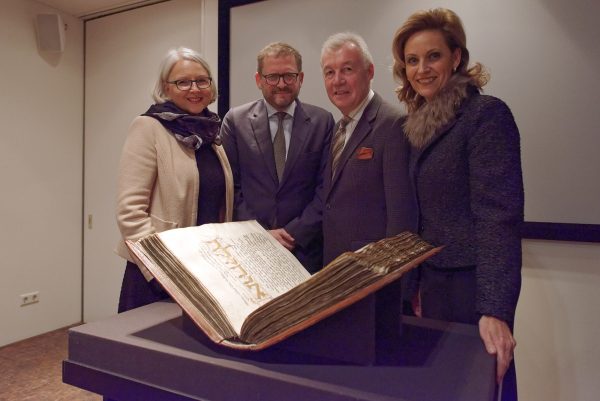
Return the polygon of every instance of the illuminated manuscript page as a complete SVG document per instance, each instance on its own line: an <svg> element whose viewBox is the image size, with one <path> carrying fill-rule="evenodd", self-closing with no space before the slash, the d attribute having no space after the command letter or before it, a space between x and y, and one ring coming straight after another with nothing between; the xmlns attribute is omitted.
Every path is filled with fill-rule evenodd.
<svg viewBox="0 0 600 401"><path fill-rule="evenodd" d="M206 224L201 226L167 231L158 234L164 244L205 288L209 290L221 306L235 330L239 333L243 322L247 315L260 306L308 279L310 275L290 252L281 245L255 221L217 224Z"/></svg>

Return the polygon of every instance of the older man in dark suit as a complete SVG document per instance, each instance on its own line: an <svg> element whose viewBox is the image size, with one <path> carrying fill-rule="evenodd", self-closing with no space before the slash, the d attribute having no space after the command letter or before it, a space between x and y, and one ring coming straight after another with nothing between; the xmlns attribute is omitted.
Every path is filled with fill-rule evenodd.
<svg viewBox="0 0 600 401"><path fill-rule="evenodd" d="M312 273L322 268L321 200L317 194L317 189L321 187L323 174L328 157L331 134L334 122L330 113L321 108L300 102L297 98L303 81L302 58L298 51L285 43L272 43L259 52L257 72L255 76L257 87L262 91L263 99L233 108L224 117L221 132L234 177L235 193L234 219L239 220L255 219L262 225L282 244L293 252L302 264Z"/></svg>
<svg viewBox="0 0 600 401"><path fill-rule="evenodd" d="M323 201L324 264L346 251L353 251L368 243L397 234L405 230L416 230L416 210L408 176L408 156L409 146L403 134L402 125L403 119L400 111L386 102L371 90L370 84L375 72L372 58L364 41L360 36L352 33L340 33L331 36L323 45L321 56L321 65L325 85L329 99L340 111L344 117L335 126L330 160L325 171Z"/></svg>

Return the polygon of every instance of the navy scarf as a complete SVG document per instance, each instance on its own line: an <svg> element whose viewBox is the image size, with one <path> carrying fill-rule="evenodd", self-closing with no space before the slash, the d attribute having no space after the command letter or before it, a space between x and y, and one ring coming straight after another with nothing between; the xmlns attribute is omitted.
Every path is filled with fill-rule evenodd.
<svg viewBox="0 0 600 401"><path fill-rule="evenodd" d="M203 144L221 144L221 139L219 133L220 125L221 121L218 115L210 111L206 108L198 115L189 114L178 107L170 101L160 104L153 104L143 115L157 119L175 138L185 146L197 150Z"/></svg>

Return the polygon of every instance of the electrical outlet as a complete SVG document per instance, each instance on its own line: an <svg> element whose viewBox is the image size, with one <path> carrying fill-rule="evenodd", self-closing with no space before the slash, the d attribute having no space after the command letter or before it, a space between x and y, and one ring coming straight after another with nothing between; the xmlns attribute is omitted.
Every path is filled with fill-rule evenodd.
<svg viewBox="0 0 600 401"><path fill-rule="evenodd" d="M39 302L40 298L39 297L39 291L34 291L36 292L32 292L20 295L21 299L21 306L24 306Z"/></svg>

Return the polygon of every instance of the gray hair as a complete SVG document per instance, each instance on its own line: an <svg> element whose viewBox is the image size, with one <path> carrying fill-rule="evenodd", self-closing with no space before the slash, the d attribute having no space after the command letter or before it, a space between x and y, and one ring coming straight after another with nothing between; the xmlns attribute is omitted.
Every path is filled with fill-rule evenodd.
<svg viewBox="0 0 600 401"><path fill-rule="evenodd" d="M212 78L211 70L208 64L199 53L191 49L183 47L177 47L169 50L160 64L159 75L152 93L153 100L157 103L163 103L170 100L164 91L164 85L174 65L181 60L188 60L199 63L207 72L209 77ZM215 101L217 97L217 91L214 79L211 83L211 88L212 96L211 103Z"/></svg>
<svg viewBox="0 0 600 401"><path fill-rule="evenodd" d="M323 57L326 52L336 51L348 43L353 44L359 49L366 67L370 65L374 64L373 59L369 51L367 44L361 36L352 32L341 32L331 35L324 43L321 52L321 62L322 64Z"/></svg>

